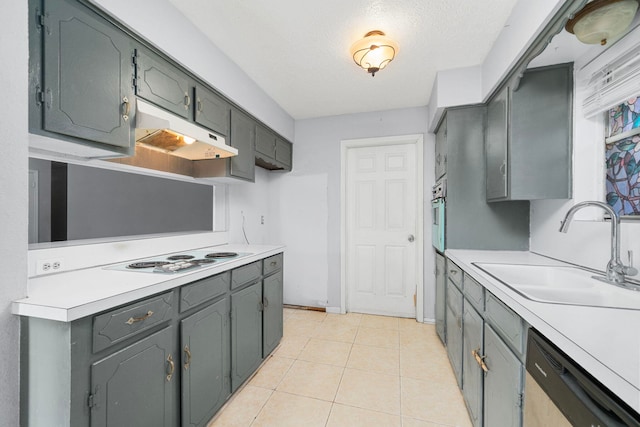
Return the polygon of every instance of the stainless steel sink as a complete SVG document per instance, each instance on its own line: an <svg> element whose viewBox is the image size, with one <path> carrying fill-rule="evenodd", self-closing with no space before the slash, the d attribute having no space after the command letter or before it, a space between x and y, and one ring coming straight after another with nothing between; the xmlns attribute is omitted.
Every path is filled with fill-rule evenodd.
<svg viewBox="0 0 640 427"><path fill-rule="evenodd" d="M593 277L595 273L578 267L562 266L530 265L491 263L473 263L479 268L495 278L524 297L534 301L549 303L631 309L640 310L640 292L632 289L627 289L603 282Z"/></svg>

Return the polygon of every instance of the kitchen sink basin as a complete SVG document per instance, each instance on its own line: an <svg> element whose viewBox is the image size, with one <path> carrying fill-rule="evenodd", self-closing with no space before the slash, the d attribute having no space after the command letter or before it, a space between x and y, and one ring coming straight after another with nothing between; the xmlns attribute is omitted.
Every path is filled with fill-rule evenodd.
<svg viewBox="0 0 640 427"><path fill-rule="evenodd" d="M633 289L627 289L604 282L593 277L595 273L578 267L564 266L530 265L491 263L473 263L479 268L495 278L524 297L534 301L548 303L631 309L640 310L640 292Z"/></svg>

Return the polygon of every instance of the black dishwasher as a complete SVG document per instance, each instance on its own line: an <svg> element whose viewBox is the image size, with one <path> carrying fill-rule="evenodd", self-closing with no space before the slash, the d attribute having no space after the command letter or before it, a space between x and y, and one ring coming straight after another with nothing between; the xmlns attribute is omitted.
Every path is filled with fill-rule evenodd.
<svg viewBox="0 0 640 427"><path fill-rule="evenodd" d="M531 327L528 333L528 344L526 362L527 375L525 389L525 406L524 410L525 426L529 427L556 426L616 427L640 427L640 415L613 394L537 331Z"/></svg>

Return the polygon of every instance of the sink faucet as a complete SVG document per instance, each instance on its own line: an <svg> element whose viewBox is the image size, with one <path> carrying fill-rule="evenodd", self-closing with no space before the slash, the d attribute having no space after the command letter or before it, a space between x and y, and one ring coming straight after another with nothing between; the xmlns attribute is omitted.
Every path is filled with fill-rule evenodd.
<svg viewBox="0 0 640 427"><path fill-rule="evenodd" d="M576 211L589 206L599 207L605 210L611 216L611 258L608 263L606 269L606 278L596 277L597 278L618 286L634 288L636 287L628 286L625 282L625 275L634 276L638 274L638 270L631 266L625 266L620 259L620 236L619 232L620 226L620 220L611 206L603 202L597 201L585 201L577 204L570 208L561 224L559 231L565 233L568 231L569 225Z"/></svg>

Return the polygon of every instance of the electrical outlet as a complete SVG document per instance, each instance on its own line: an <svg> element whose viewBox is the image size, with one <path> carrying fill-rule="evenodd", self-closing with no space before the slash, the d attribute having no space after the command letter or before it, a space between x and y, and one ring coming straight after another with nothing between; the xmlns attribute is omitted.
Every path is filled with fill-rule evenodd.
<svg viewBox="0 0 640 427"><path fill-rule="evenodd" d="M264 219L264 215L261 215L261 225L264 225L265 221Z"/></svg>
<svg viewBox="0 0 640 427"><path fill-rule="evenodd" d="M38 260L36 264L36 274L38 275L42 274L46 274L63 271L64 267L63 260L64 259L60 258L58 259Z"/></svg>

